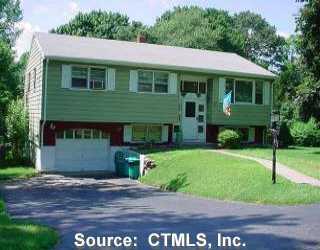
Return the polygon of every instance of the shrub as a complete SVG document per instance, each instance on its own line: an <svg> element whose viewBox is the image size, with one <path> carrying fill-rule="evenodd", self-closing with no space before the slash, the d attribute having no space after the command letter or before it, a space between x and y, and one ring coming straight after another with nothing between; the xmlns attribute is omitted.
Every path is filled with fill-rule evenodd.
<svg viewBox="0 0 320 250"><path fill-rule="evenodd" d="M282 148L286 148L293 143L293 139L288 126L286 122L282 122L280 125L279 143L279 147Z"/></svg>
<svg viewBox="0 0 320 250"><path fill-rule="evenodd" d="M221 147L226 148L239 148L240 146L241 136L237 132L233 130L228 129L219 133L218 137L218 141Z"/></svg>
<svg viewBox="0 0 320 250"><path fill-rule="evenodd" d="M295 144L303 146L319 146L320 144L320 131L319 126L314 118L312 118L306 123L300 121L296 122L294 122L290 130Z"/></svg>
<svg viewBox="0 0 320 250"><path fill-rule="evenodd" d="M13 160L18 161L23 160L27 157L28 127L28 120L26 112L24 108L23 100L18 99L11 102L8 107L7 115L5 119L5 123L7 132L6 134L6 138L10 146L10 149L7 156L7 160Z"/></svg>

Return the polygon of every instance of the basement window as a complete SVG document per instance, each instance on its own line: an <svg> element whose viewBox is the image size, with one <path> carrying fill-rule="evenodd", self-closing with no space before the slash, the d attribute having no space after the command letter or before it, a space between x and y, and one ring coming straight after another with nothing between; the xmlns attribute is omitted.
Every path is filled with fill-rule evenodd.
<svg viewBox="0 0 320 250"><path fill-rule="evenodd" d="M136 124L138 125L133 125L132 130L132 140L135 142L161 142L162 134L162 126L160 125L154 125Z"/></svg>

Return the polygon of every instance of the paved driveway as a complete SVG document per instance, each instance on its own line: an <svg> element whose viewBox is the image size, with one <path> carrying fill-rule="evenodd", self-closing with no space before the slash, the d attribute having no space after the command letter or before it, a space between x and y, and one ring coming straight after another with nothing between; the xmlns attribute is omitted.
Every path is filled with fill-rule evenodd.
<svg viewBox="0 0 320 250"><path fill-rule="evenodd" d="M319 249L320 235L320 204L307 206L285 207L252 205L203 199L181 194L161 192L154 189L120 179L104 180L69 178L58 176L48 175L7 185L3 190L10 214L17 218L30 218L38 222L52 226L59 230L62 239L57 249L73 249L74 235L77 231L92 236L115 235L130 235L138 237L138 249L147 249L147 236L152 232L183 232L195 234L201 232L206 233L209 240L215 245L218 232L228 236L239 236L246 244L246 249Z"/></svg>

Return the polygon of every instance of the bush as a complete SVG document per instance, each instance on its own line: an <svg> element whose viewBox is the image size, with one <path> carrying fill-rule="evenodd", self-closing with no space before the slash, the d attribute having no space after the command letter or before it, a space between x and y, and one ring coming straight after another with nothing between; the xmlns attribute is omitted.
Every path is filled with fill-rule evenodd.
<svg viewBox="0 0 320 250"><path fill-rule="evenodd" d="M300 121L296 122L294 122L290 130L295 144L297 145L306 146L320 146L320 131L319 126L314 118L312 118L306 123Z"/></svg>
<svg viewBox="0 0 320 250"><path fill-rule="evenodd" d="M293 140L292 136L290 132L290 130L286 122L282 122L280 125L279 143L279 147L282 148L286 148L290 145L293 144Z"/></svg>
<svg viewBox="0 0 320 250"><path fill-rule="evenodd" d="M228 129L219 133L218 137L218 141L221 147L226 148L239 148L240 146L241 136L237 132L233 130Z"/></svg>
<svg viewBox="0 0 320 250"><path fill-rule="evenodd" d="M18 99L11 102L8 107L7 115L5 119L6 131L7 129L6 138L10 146L8 152L7 159L10 160L20 161L25 160L28 155L27 149L28 143L28 119L27 114L24 107L23 100Z"/></svg>

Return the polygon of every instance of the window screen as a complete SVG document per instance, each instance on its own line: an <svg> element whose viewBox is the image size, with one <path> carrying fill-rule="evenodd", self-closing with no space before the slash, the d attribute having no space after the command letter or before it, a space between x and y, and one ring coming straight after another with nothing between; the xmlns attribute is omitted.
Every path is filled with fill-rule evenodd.
<svg viewBox="0 0 320 250"><path fill-rule="evenodd" d="M156 72L155 71L154 76L155 92L160 93L168 93L168 87L169 75L168 73L160 72Z"/></svg>
<svg viewBox="0 0 320 250"><path fill-rule="evenodd" d="M90 71L90 88L93 89L105 89L105 69L97 68L91 68Z"/></svg>
<svg viewBox="0 0 320 250"><path fill-rule="evenodd" d="M225 89L226 95L228 92L229 94L231 90L232 91L231 102L232 103L234 103L234 80L232 79L226 79L226 91Z"/></svg>
<svg viewBox="0 0 320 250"><path fill-rule="evenodd" d="M255 97L255 103L258 104L263 104L263 82L259 81L257 81L256 84L256 88L255 92L256 90Z"/></svg>
<svg viewBox="0 0 320 250"><path fill-rule="evenodd" d="M138 71L138 91L141 92L152 92L153 78L153 72L151 71Z"/></svg>
<svg viewBox="0 0 320 250"><path fill-rule="evenodd" d="M159 125L150 125L148 128L148 136L147 141L156 142L160 142L161 140L162 131L162 127Z"/></svg>
<svg viewBox="0 0 320 250"><path fill-rule="evenodd" d="M75 88L87 88L87 84L88 70L87 68L79 67L72 67L72 87Z"/></svg>
<svg viewBox="0 0 320 250"><path fill-rule="evenodd" d="M195 109L196 107L195 102L186 102L185 105L185 117L195 117L195 113L196 109Z"/></svg>
<svg viewBox="0 0 320 250"><path fill-rule="evenodd" d="M237 102L248 103L252 103L252 82L248 81L236 81L235 85L236 91L235 89L236 95L235 97L236 101Z"/></svg>
<svg viewBox="0 0 320 250"><path fill-rule="evenodd" d="M144 125L134 125L132 129L132 140L135 141L145 141L146 139L146 126Z"/></svg>

